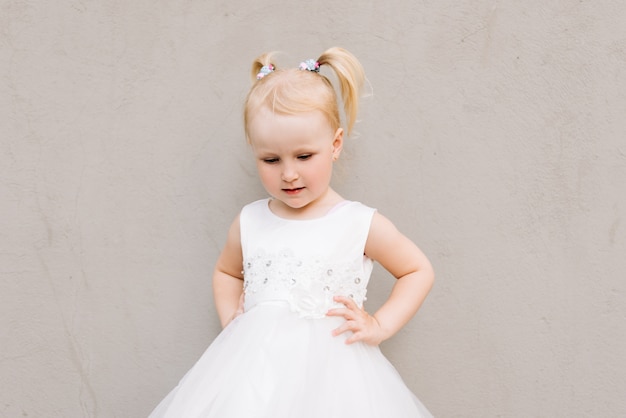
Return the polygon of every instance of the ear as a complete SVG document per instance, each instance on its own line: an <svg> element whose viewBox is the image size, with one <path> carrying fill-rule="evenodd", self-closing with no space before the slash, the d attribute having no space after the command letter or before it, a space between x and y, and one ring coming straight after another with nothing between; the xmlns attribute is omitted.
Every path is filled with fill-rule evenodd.
<svg viewBox="0 0 626 418"><path fill-rule="evenodd" d="M342 149L343 145L343 132L344 132L342 128L338 128L335 134L332 145L333 147L332 158L334 162L338 159Z"/></svg>

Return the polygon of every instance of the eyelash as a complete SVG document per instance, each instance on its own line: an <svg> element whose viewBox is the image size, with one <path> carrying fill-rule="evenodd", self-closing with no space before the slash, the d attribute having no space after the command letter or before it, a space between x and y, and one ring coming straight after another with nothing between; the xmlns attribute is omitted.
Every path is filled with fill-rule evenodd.
<svg viewBox="0 0 626 418"><path fill-rule="evenodd" d="M267 158L262 161L268 164L274 164L278 162L279 160L279 158ZM312 154L302 154L304 155L299 155L297 158L298 160L305 161L311 158L312 156Z"/></svg>

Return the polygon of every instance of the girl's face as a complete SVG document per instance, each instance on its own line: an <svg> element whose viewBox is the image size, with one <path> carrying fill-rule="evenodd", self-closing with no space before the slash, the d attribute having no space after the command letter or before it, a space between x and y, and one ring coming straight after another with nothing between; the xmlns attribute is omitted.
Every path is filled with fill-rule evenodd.
<svg viewBox="0 0 626 418"><path fill-rule="evenodd" d="M315 111L293 115L275 114L267 108L262 108L249 122L249 135L260 179L267 192L278 201L279 210L285 213L315 213L317 208L324 208L328 202L324 201L329 195L333 163L339 156L343 142L343 130L340 128L334 131L322 113Z"/></svg>

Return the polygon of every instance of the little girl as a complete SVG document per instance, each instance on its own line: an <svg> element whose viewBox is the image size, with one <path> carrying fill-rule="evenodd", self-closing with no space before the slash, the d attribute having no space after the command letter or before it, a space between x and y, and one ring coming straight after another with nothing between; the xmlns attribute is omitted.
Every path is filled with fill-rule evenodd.
<svg viewBox="0 0 626 418"><path fill-rule="evenodd" d="M330 187L333 165L341 154L344 138L335 91L330 81L319 73L320 66L328 66L336 73L343 99L348 135L353 126L365 73L354 55L340 48L330 48L316 60L306 60L297 68L276 69L268 53L255 60L252 71L254 83L245 102L244 119L246 136L254 155L260 179L270 197L246 205L232 224L214 272L213 283L217 311L224 329L194 366L153 412L150 417L281 418L390 418L430 416L377 346L395 334L415 314L433 285L434 273L426 256L385 217L361 203L344 199ZM374 259L397 278L389 299L372 316L362 307Z"/></svg>

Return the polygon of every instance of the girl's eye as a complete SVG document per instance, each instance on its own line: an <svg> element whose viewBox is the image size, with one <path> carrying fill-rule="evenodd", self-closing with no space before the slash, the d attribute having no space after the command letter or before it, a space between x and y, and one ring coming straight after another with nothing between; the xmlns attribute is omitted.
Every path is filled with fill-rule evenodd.
<svg viewBox="0 0 626 418"><path fill-rule="evenodd" d="M262 161L268 164L273 164L278 162L280 160L277 158L266 158Z"/></svg>
<svg viewBox="0 0 626 418"><path fill-rule="evenodd" d="M307 160L312 157L312 154L302 154L304 155L299 155L297 158L300 160Z"/></svg>

